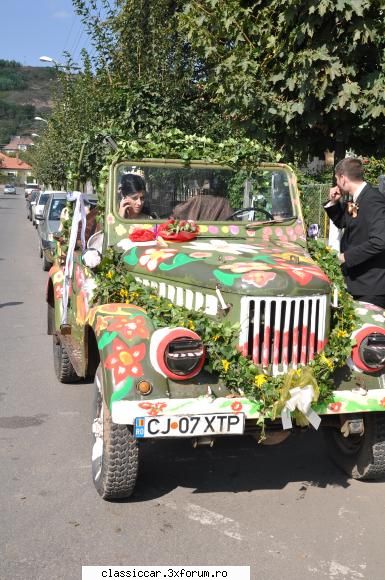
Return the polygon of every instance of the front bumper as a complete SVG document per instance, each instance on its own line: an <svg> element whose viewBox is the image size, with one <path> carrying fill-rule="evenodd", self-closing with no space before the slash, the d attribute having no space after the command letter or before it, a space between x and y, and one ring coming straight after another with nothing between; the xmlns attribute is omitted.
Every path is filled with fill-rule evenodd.
<svg viewBox="0 0 385 580"><path fill-rule="evenodd" d="M179 415L201 415L219 413L243 413L247 419L259 419L260 404L245 397L230 398L224 397L215 398L210 395L201 397L186 399L146 399L135 401L122 400L111 402L111 415L113 423L133 425L136 417L164 415L168 416ZM334 391L333 402L312 405L313 410L320 415L336 415L341 414L385 411L385 389L375 389L367 391L363 389L344 391Z"/></svg>

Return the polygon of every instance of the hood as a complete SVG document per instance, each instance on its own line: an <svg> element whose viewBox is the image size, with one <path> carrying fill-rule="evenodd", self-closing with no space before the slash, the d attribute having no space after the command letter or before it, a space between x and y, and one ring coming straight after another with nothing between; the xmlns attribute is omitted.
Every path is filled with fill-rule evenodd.
<svg viewBox="0 0 385 580"><path fill-rule="evenodd" d="M223 290L248 295L279 295L292 296L318 294L328 294L330 290L330 281L301 245L294 243L254 241L201 238L185 243L168 243L164 246L155 241L134 243L127 240L117 245L124 249L123 261L131 271L139 276L151 277L169 283L180 283L201 288L215 289L219 285Z"/></svg>

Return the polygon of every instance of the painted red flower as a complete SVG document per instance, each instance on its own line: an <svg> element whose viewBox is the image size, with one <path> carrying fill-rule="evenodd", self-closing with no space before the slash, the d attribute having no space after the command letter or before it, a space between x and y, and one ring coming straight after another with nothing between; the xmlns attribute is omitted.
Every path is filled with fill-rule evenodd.
<svg viewBox="0 0 385 580"><path fill-rule="evenodd" d="M76 263L75 271L75 275L76 283L78 288L82 286L84 284L85 278L84 273L81 267L77 264Z"/></svg>
<svg viewBox="0 0 385 580"><path fill-rule="evenodd" d="M106 359L104 365L106 369L112 370L114 381L116 385L128 377L129 376L138 377L142 376L143 372L142 366L139 363L144 357L146 353L146 349L144 343L129 348L121 339L115 338L112 344L113 349L111 354Z"/></svg>
<svg viewBox="0 0 385 580"><path fill-rule="evenodd" d="M113 316L104 316L98 315L95 330L96 335L98 335L103 331L107 329L110 321L113 320Z"/></svg>
<svg viewBox="0 0 385 580"><path fill-rule="evenodd" d="M138 404L139 407L147 411L150 416L156 416L160 414L167 405L165 404L167 403L160 402L154 403L146 402L142 402Z"/></svg>
<svg viewBox="0 0 385 580"><path fill-rule="evenodd" d="M242 403L238 401L234 401L231 405L231 409L236 413L239 413L243 408L243 407Z"/></svg>
<svg viewBox="0 0 385 580"><path fill-rule="evenodd" d="M383 399L379 401L379 404L384 407L385 407L385 398L383 398Z"/></svg>
<svg viewBox="0 0 385 580"><path fill-rule="evenodd" d="M258 288L262 288L266 286L270 282L276 278L276 274L272 272L262 271L250 271L252 272L245 273L242 277L242 281L255 286Z"/></svg>
<svg viewBox="0 0 385 580"><path fill-rule="evenodd" d="M138 316L128 319L124 316L119 316L114 318L110 324L108 325L107 330L111 332L115 331L119 333L122 337L128 340L132 340L133 338L138 337L148 339L150 335L149 329L147 328L146 319L142 316Z"/></svg>
<svg viewBox="0 0 385 580"><path fill-rule="evenodd" d="M340 412L342 405L342 403L340 402L329 403L328 408L329 410L336 413Z"/></svg>
<svg viewBox="0 0 385 580"><path fill-rule="evenodd" d="M55 296L56 300L61 300L62 298L63 292L63 288L62 284L58 283L60 284L56 284L54 287Z"/></svg>
<svg viewBox="0 0 385 580"><path fill-rule="evenodd" d="M329 282L329 280L325 273L319 268L315 266L299 264L291 264L286 261L283 261L277 258L277 262L274 267L277 269L284 271L297 282L302 286L306 286L312 279L314 277Z"/></svg>

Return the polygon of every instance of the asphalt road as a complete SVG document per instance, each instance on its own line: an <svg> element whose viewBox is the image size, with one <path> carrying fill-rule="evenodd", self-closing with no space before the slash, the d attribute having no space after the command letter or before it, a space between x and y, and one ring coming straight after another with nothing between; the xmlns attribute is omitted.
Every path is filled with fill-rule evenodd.
<svg viewBox="0 0 385 580"><path fill-rule="evenodd" d="M252 438L224 439L212 448L193 449L188 441L155 442L144 448L137 491L131 501L116 503L103 502L94 490L90 470L91 384L61 385L55 378L52 360L52 340L45 333L46 312L44 293L47 275L42 271L36 232L26 218L24 194L4 196L0 191L0 577L4 580L26 580L81 579L81 565L250 565L252 580L330 579L335 580L383 580L385 483L361 483L347 479L327 458L321 433L307 432L290 438L278 447L258 446Z"/></svg>

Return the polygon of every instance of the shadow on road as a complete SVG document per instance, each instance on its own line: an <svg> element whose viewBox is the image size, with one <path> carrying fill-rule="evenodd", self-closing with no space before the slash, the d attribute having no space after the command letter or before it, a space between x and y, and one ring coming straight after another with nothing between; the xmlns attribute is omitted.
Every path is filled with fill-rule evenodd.
<svg viewBox="0 0 385 580"><path fill-rule="evenodd" d="M5 307L19 305L25 303L23 302L17 301L19 302L8 302L0 304L0 308L4 308Z"/></svg>
<svg viewBox="0 0 385 580"><path fill-rule="evenodd" d="M277 446L259 446L253 437L225 438L218 439L213 448L205 447L194 449L188 440L153 441L144 443L140 449L140 471L135 493L130 501L143 502L165 495L177 487L193 488L194 493L223 492L250 492L256 490L281 489L291 482L300 482L302 486L324 488L331 485L345 487L350 485L347 477L329 461L324 444L322 434L308 431L291 435L287 441Z"/></svg>

